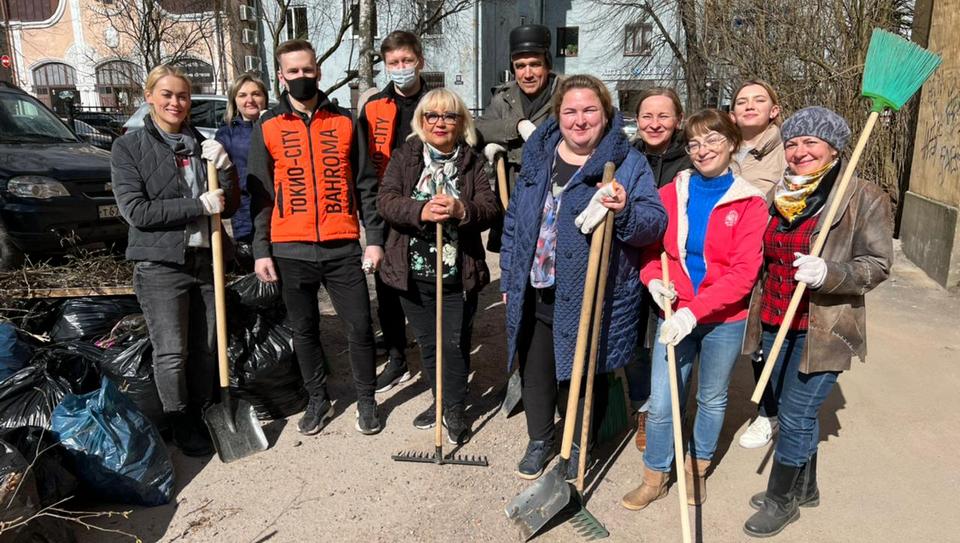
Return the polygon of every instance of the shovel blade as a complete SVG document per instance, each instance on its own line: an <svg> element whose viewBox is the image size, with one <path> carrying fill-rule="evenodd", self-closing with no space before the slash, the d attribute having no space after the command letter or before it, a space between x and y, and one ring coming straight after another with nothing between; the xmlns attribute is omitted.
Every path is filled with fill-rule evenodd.
<svg viewBox="0 0 960 543"><path fill-rule="evenodd" d="M571 485L562 478L557 471L553 470L545 474L510 502L505 509L506 516L517 524L525 540L529 540L554 517L568 506L571 499Z"/></svg>
<svg viewBox="0 0 960 543"><path fill-rule="evenodd" d="M509 418L516 408L521 400L522 392L522 383L519 371L514 371L508 381L504 399L501 405L500 411L504 416Z"/></svg>
<svg viewBox="0 0 960 543"><path fill-rule="evenodd" d="M220 459L224 463L229 463L268 449L268 443L252 405L248 401L232 398L228 401L213 405L204 412L204 420L211 436L212 441Z"/></svg>

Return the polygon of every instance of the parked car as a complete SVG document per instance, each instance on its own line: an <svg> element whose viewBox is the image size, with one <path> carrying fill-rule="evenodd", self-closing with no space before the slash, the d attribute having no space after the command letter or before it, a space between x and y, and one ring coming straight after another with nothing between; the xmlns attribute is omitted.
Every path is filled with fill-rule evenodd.
<svg viewBox="0 0 960 543"><path fill-rule="evenodd" d="M224 117L227 107L227 97L220 95L193 95L191 99L190 122L205 138L213 138L218 127L224 124ZM144 126L144 120L149 113L149 104L143 103L123 126L126 131L138 130Z"/></svg>
<svg viewBox="0 0 960 543"><path fill-rule="evenodd" d="M110 153L84 142L48 108L34 97L9 84L0 84L0 268L9 269L22 263L24 254L47 255L64 253L76 246L121 244L126 241L127 227L121 218L111 189Z"/></svg>
<svg viewBox="0 0 960 543"><path fill-rule="evenodd" d="M105 150L110 151L115 137L108 133L102 131L84 121L78 119L74 119L73 124L73 131L80 139L94 146Z"/></svg>
<svg viewBox="0 0 960 543"><path fill-rule="evenodd" d="M123 126L127 116L120 112L102 111L92 111L80 109L74 112L74 118L85 122L98 130L115 138L123 133Z"/></svg>

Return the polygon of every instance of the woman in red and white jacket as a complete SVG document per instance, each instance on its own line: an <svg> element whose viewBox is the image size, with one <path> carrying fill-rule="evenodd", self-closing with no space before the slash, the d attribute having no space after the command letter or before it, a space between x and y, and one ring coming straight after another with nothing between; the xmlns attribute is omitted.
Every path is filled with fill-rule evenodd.
<svg viewBox="0 0 960 543"><path fill-rule="evenodd" d="M667 494L667 483L674 458L669 377L665 345L675 346L680 377L681 402L685 399L695 360L699 357L697 414L685 464L690 505L699 505L705 498L704 476L711 462L724 418L730 374L742 348L749 298L762 264L762 237L769 215L763 192L730 170L731 156L741 143L740 133L727 114L708 108L688 118L685 133L694 169L681 171L673 181L659 190L670 221L661 243L647 247L640 277L661 309L669 302L676 313L669 319L659 318L658 341L653 350L652 382L642 485L624 496L622 506L636 511ZM666 251L671 282L665 286L661 269L660 253Z"/></svg>

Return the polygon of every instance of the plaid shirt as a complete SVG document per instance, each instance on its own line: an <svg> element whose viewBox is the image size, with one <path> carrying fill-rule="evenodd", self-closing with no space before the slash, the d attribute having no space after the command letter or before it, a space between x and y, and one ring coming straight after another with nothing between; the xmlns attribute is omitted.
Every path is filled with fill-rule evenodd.
<svg viewBox="0 0 960 543"><path fill-rule="evenodd" d="M812 236L817 223L817 217L810 217L789 232L780 232L776 230L780 220L775 216L769 222L763 238L763 246L766 274L764 281L761 303L761 323L778 327L782 322L791 298L798 283L794 278L795 271L792 264L795 259L794 252L809 254ZM807 330L809 310L809 289L804 293L790 328L792 330Z"/></svg>

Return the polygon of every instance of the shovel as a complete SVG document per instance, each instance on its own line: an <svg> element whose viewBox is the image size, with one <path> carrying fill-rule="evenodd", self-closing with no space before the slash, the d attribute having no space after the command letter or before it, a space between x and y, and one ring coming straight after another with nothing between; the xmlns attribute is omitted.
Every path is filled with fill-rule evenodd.
<svg viewBox="0 0 960 543"><path fill-rule="evenodd" d="M515 370L511 375L508 381L504 398L499 411L506 417L510 417L520 403L522 396L522 381L518 370ZM505 160L502 153L495 158L495 166L497 178L497 183L500 200L504 210L508 208L509 199L507 178Z"/></svg>
<svg viewBox="0 0 960 543"><path fill-rule="evenodd" d="M464 465L485 467L489 465L486 457L451 455L445 457L442 450L443 408L442 398L443 390L442 368L443 360L442 323L443 285L442 281L443 271L443 223L439 221L436 225L436 284L435 357L436 361L435 370L435 385L436 389L435 402L436 418L434 435L435 439L435 450L431 453L427 453L412 451L402 451L391 456L393 460L403 462ZM443 194L443 186L439 185L437 193Z"/></svg>
<svg viewBox="0 0 960 543"><path fill-rule="evenodd" d="M592 312L597 288L603 241L607 229L605 220L592 234L571 377L561 445L560 458L554 469L546 474L516 497L505 508L506 516L517 523L525 540L529 540L554 517L565 509L576 509L572 521L580 534L590 539L605 537L608 533L599 522L584 506L580 494L564 477L570 459L578 410L578 398L583 375L592 321ZM609 162L604 167L603 183L608 183L612 180L616 165Z"/></svg>
<svg viewBox="0 0 960 543"><path fill-rule="evenodd" d="M213 259L213 270L215 294L217 349L219 368L219 380L221 388L221 402L206 409L204 413L204 420L212 439L213 444L221 461L228 463L267 449L268 443L252 405L247 401L240 399L232 399L229 390L229 369L227 352L228 342L226 315L225 285L222 246L222 235L220 215L215 213L211 218L210 236ZM212 162L208 162L208 190L213 191L219 188L217 169Z"/></svg>

